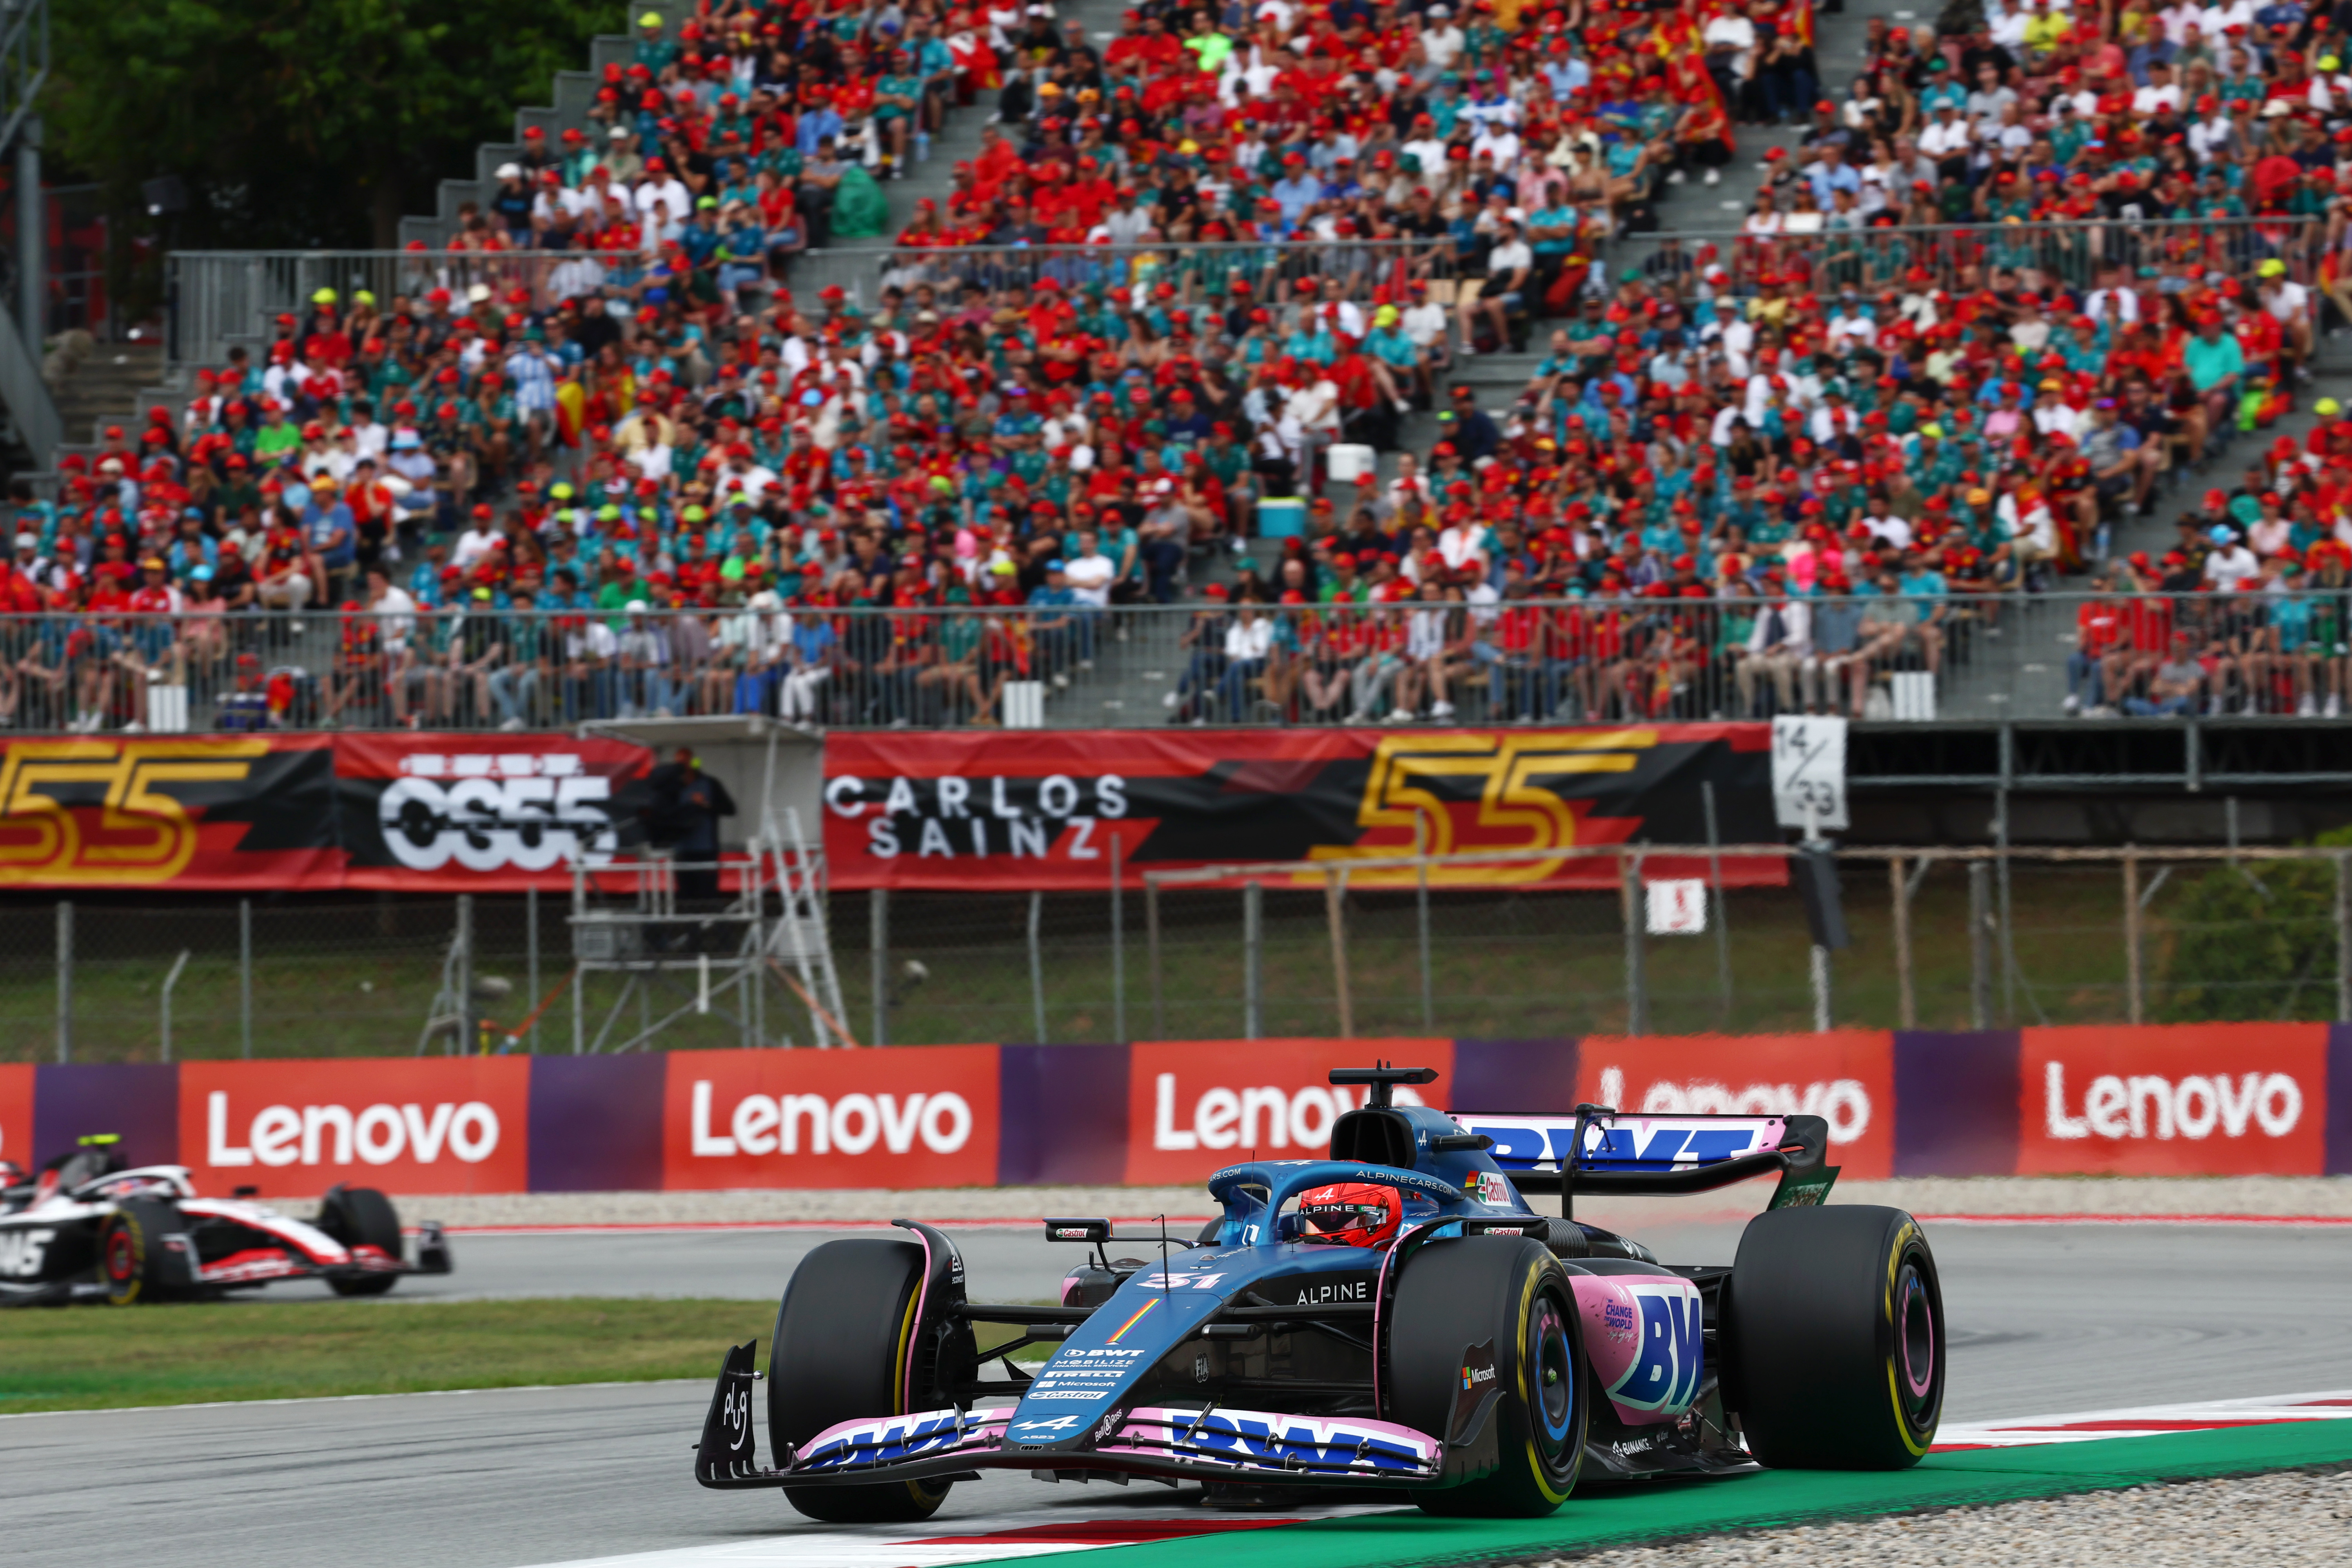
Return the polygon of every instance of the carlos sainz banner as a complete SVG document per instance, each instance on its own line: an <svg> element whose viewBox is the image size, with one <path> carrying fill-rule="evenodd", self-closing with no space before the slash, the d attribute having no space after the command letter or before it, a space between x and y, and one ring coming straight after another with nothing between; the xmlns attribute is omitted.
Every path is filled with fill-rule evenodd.
<svg viewBox="0 0 2352 1568"><path fill-rule="evenodd" d="M575 852L595 865L638 838L636 809L652 754L626 742L552 735L402 734L38 738L0 744L0 888L43 889L170 888L184 890L382 889L421 891L567 886Z"/></svg>
<svg viewBox="0 0 2352 1568"><path fill-rule="evenodd" d="M1340 731L1234 731L830 734L825 747L825 850L835 888L1089 889L1107 888L1115 854L1126 886L1139 886L1144 873L1257 862L1361 862L1412 854L1528 850L1528 858L1434 869L1433 886L1606 887L1619 879L1615 857L1560 855L1563 848L1634 842L1694 846L1707 841L1704 784L1713 784L1719 843L1778 842L1769 797L1769 727L1760 724L1695 724L1619 728L1459 730L1389 733ZM1731 885L1779 885L1786 876L1780 859L1729 858L1723 871ZM1704 862L1658 856L1643 861L1649 878L1704 875ZM1350 873L1357 886L1412 886L1414 872L1394 868Z"/></svg>

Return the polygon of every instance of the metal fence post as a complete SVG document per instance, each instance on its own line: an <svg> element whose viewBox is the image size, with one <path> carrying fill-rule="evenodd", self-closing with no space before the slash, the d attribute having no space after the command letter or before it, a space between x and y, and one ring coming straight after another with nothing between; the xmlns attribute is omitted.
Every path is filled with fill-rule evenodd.
<svg viewBox="0 0 2352 1568"><path fill-rule="evenodd" d="M1033 890L1030 898L1027 920L1027 940L1035 1040L1039 1044L1046 1043L1048 1038L1045 1011L1041 938L1042 891Z"/></svg>
<svg viewBox="0 0 2352 1568"><path fill-rule="evenodd" d="M72 987L74 961L73 904L62 900L57 907L56 952L56 1015L55 1039L56 1059L59 1064L71 1060Z"/></svg>
<svg viewBox="0 0 2352 1568"><path fill-rule="evenodd" d="M2017 969L2013 942L2008 790L1997 790L1995 826L1999 856L1998 873L1998 924L2001 976L2001 1016L2004 1023L2013 1025L2017 1018L2016 998Z"/></svg>
<svg viewBox="0 0 2352 1568"><path fill-rule="evenodd" d="M239 900L240 966L239 970L241 1049L243 1057L249 1059L253 1055L253 958L251 905L250 900Z"/></svg>
<svg viewBox="0 0 2352 1568"><path fill-rule="evenodd" d="M527 958L527 1000L532 1010L529 1041L525 1048L531 1054L538 1054L541 1037L538 1014L541 980L539 914L539 893L536 886L526 889Z"/></svg>
<svg viewBox="0 0 2352 1568"><path fill-rule="evenodd" d="M1916 1027L1916 994L1909 914L1909 902L1903 856L1892 856L1888 863L1898 995L1898 1025L1906 1029Z"/></svg>
<svg viewBox="0 0 2352 1568"><path fill-rule="evenodd" d="M2136 846L2126 845L2121 861L2126 945L2127 1022L2136 1026L2143 1022L2143 963L2140 920L2139 868ZM2342 861L2339 857L2338 910L2341 930Z"/></svg>
<svg viewBox="0 0 2352 1568"><path fill-rule="evenodd" d="M1254 879L1244 886L1244 1039L1257 1039L1263 1035L1262 994L1262 888Z"/></svg>
<svg viewBox="0 0 2352 1568"><path fill-rule="evenodd" d="M1153 1039L1164 1039L1166 1036L1161 964L1160 892L1158 881L1146 872L1143 884L1146 900L1148 963Z"/></svg>
<svg viewBox="0 0 2352 1568"><path fill-rule="evenodd" d="M2336 879L2335 918L2336 940L2336 1022L2352 1024L2352 858L2341 851L2335 856Z"/></svg>
<svg viewBox="0 0 2352 1568"><path fill-rule="evenodd" d="M1326 874L1325 895L1335 986L1339 1035L1343 1039L1355 1037L1347 951L1344 905L1346 868L1337 868Z"/></svg>
<svg viewBox="0 0 2352 1568"><path fill-rule="evenodd" d="M1114 833L1110 839L1110 896L1113 1039L1122 1045L1128 1041L1124 984L1124 947L1122 870L1122 847L1120 837Z"/></svg>
<svg viewBox="0 0 2352 1568"><path fill-rule="evenodd" d="M478 1020L474 1017L475 976L472 894L457 895L456 921L458 963L457 1005L460 1025L457 1033L457 1055L473 1055L477 1048Z"/></svg>
<svg viewBox="0 0 2352 1568"><path fill-rule="evenodd" d="M162 985L160 998L160 1060L168 1064L173 1058L172 1025L172 998L174 988L191 955L190 950L183 949Z"/></svg>
<svg viewBox="0 0 2352 1568"><path fill-rule="evenodd" d="M1416 909L1419 973L1422 1019L1423 1029L1434 1029L1433 981L1427 856L1427 823L1425 814L1417 807L1414 815L1416 869Z"/></svg>
<svg viewBox="0 0 2352 1568"><path fill-rule="evenodd" d="M1988 1029L1991 1005L1990 930L1991 924L1990 865L1981 859L1970 861L1968 866L1971 976L1970 994L1970 1027L1979 1030Z"/></svg>
<svg viewBox="0 0 2352 1568"><path fill-rule="evenodd" d="M1648 1033L1645 976L1644 972L1645 944L1643 926L1644 912L1640 904L1640 854L1622 852L1618 855L1621 884L1621 903L1624 938L1625 986L1627 1002L1627 1034L1637 1036Z"/></svg>
<svg viewBox="0 0 2352 1568"><path fill-rule="evenodd" d="M1734 1003L1733 982L1727 929L1727 892L1724 885L1720 862L1720 837L1713 781L1702 781L1702 798L1709 862L1709 882L1721 1006L1727 1017Z"/></svg>
<svg viewBox="0 0 2352 1568"><path fill-rule="evenodd" d="M870 975L872 990L872 1023L868 1042L877 1047L887 1044L888 932L887 889L877 888L869 892L870 940Z"/></svg>

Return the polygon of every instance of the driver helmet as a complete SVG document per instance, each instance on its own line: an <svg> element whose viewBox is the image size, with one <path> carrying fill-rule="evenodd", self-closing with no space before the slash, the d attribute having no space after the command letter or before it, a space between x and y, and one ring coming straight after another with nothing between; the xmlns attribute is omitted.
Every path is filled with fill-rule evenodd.
<svg viewBox="0 0 2352 1568"><path fill-rule="evenodd" d="M1384 1247L1394 1240L1401 1223L1402 1206L1396 1190L1389 1186L1349 1182L1313 1189L1301 1195L1299 1212L1304 1241L1363 1247Z"/></svg>

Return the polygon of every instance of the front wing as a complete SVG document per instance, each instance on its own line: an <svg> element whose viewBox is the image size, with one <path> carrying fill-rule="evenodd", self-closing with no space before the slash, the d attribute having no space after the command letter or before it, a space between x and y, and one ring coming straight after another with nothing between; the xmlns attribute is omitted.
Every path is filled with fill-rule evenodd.
<svg viewBox="0 0 2352 1568"><path fill-rule="evenodd" d="M817 1435L797 1451L787 1447L777 1468L760 1466L752 1413L753 1345L730 1349L697 1451L697 1479L707 1488L739 1489L970 1477L983 1469L1117 1474L1206 1481L1254 1478L1299 1484L1391 1487L1438 1481L1443 1473L1444 1445L1432 1436L1395 1424L1349 1417L1316 1417L1221 1408L1200 1410L1144 1406L1108 1414L1095 1423L1092 1444L1083 1448L1030 1447L1007 1441L1011 1408L967 1411L957 1408L842 1423Z"/></svg>

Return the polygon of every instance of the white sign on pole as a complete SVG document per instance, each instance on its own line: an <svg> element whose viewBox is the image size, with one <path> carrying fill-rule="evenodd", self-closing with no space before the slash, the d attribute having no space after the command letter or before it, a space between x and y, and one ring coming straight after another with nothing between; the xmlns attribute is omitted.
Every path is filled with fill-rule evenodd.
<svg viewBox="0 0 2352 1568"><path fill-rule="evenodd" d="M1684 934L1703 934L1706 929L1706 889L1703 879L1671 879L1646 881L1647 931L1652 935Z"/></svg>
<svg viewBox="0 0 2352 1568"><path fill-rule="evenodd" d="M1780 826L1812 830L1843 830L1850 826L1845 783L1848 721L1840 717L1780 716L1773 720L1771 772L1776 819Z"/></svg>

